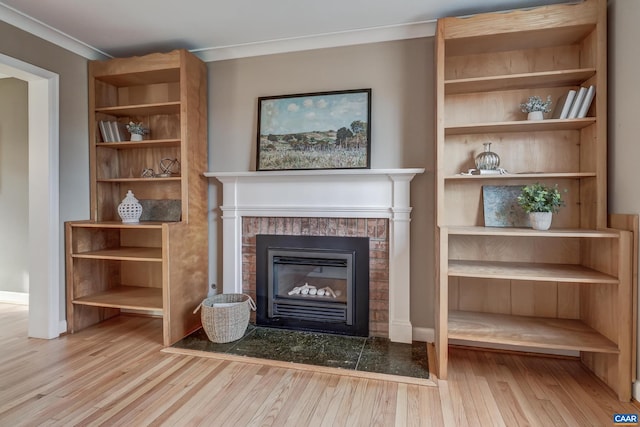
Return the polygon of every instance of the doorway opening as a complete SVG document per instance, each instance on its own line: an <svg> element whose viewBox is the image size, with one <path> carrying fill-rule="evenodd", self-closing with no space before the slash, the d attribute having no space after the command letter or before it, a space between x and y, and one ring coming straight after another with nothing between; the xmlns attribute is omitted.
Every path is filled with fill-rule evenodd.
<svg viewBox="0 0 640 427"><path fill-rule="evenodd" d="M49 71L5 55L0 54L0 73L26 81L28 85L28 105L29 185L28 210L29 298L29 316L28 337L51 339L57 337L63 329L60 318L61 260L59 209L59 138L58 134L59 118L59 76Z"/></svg>

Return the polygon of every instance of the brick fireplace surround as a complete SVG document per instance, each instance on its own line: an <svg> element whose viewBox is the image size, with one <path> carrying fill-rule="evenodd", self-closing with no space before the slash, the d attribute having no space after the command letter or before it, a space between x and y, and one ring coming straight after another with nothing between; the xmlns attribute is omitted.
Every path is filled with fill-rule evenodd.
<svg viewBox="0 0 640 427"><path fill-rule="evenodd" d="M378 219L356 218L276 217L244 217L242 223L242 291L256 298L256 234L267 234L305 236L334 236L369 237L369 336L388 337L389 309L389 263L388 220L383 218Z"/></svg>
<svg viewBox="0 0 640 427"><path fill-rule="evenodd" d="M260 233L294 235L338 235L370 237L370 318L371 336L387 336L391 341L409 343L414 339L410 317L410 182L415 175L425 171L421 168L408 169L376 169L240 172L205 172L205 176L215 178L222 183L222 219L223 293L246 292L255 295L255 235Z"/></svg>

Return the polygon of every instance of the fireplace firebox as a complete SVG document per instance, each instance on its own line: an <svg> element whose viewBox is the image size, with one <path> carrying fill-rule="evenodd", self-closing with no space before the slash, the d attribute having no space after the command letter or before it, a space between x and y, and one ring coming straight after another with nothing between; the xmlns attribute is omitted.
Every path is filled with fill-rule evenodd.
<svg viewBox="0 0 640 427"><path fill-rule="evenodd" d="M364 237L265 235L256 235L256 297L257 301L256 324L265 326L335 333L358 336L367 336L369 319L369 239Z"/></svg>

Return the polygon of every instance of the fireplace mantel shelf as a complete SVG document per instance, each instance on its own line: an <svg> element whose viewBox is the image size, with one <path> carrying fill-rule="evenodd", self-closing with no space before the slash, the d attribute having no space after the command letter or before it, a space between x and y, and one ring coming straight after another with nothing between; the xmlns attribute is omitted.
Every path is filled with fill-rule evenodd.
<svg viewBox="0 0 640 427"><path fill-rule="evenodd" d="M204 176L209 177L222 178L235 177L252 178L275 177L285 177L292 176L296 177L303 176L344 176L363 175L367 176L384 175L413 175L422 173L426 170L423 168L401 168L397 169L342 169L320 170L295 170L273 171L253 171L231 172L204 172Z"/></svg>
<svg viewBox="0 0 640 427"><path fill-rule="evenodd" d="M409 233L411 208L410 201L410 183L415 175L424 173L424 168L402 168L398 169L348 169L280 171L206 172L204 176L216 179L222 183L222 203L219 207L223 214L223 291L227 293L242 292L242 217L311 217L358 218L385 218L390 221L389 244L389 337L392 341L409 343L413 340L410 320Z"/></svg>

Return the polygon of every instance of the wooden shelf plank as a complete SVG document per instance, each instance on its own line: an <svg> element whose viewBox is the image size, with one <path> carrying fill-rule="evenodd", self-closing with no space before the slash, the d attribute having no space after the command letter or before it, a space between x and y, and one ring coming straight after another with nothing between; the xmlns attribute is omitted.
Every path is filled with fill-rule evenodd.
<svg viewBox="0 0 640 427"><path fill-rule="evenodd" d="M583 283L599 283L618 284L619 280L615 277L600 272L580 265L568 264L534 263L483 261L449 260L448 271L448 276L522 280Z"/></svg>
<svg viewBox="0 0 640 427"><path fill-rule="evenodd" d="M478 226L449 226L447 229L449 235L471 235L501 236L522 237L555 237L562 238L566 237L585 238L619 238L619 234L616 231L603 229L604 230L582 229L562 229L534 230L530 228L490 227Z"/></svg>
<svg viewBox="0 0 640 427"><path fill-rule="evenodd" d="M586 69L559 70L543 72L481 77L451 80L444 81L446 95L467 93L526 88L539 88L569 86L579 86L591 77L595 75L595 68L590 68Z"/></svg>
<svg viewBox="0 0 640 427"><path fill-rule="evenodd" d="M450 311L448 325L449 329L448 338L484 343L490 343L531 347L543 349L554 349L611 353L620 353L617 345L579 320L569 319L542 318L486 313L456 311Z"/></svg>
<svg viewBox="0 0 640 427"><path fill-rule="evenodd" d="M118 248L105 249L72 254L72 257L77 258L93 259L112 260L141 261L152 262L162 262L162 248L138 247L120 247Z"/></svg>
<svg viewBox="0 0 640 427"><path fill-rule="evenodd" d="M130 141L114 142L104 142L96 143L96 147L102 147L116 149L126 149L149 148L172 147L180 147L181 139L160 139L158 140L147 140L134 142Z"/></svg>
<svg viewBox="0 0 640 427"><path fill-rule="evenodd" d="M107 228L130 229L134 228L137 229L161 229L164 222L152 221L145 221L137 223L124 223L120 221L103 221L101 222L91 221L75 221L71 224L73 227L90 228Z"/></svg>
<svg viewBox="0 0 640 427"><path fill-rule="evenodd" d="M162 302L162 288L157 288L126 286L119 286L115 288L73 300L73 304L85 305L101 307L131 309L147 311L157 311L163 309Z"/></svg>
<svg viewBox="0 0 640 427"><path fill-rule="evenodd" d="M525 179L543 179L564 178L571 179L595 177L597 173L593 172L565 172L559 173L552 172L548 173L508 173L501 175L453 175L444 177L445 180L502 180Z"/></svg>
<svg viewBox="0 0 640 427"><path fill-rule="evenodd" d="M122 72L122 70L117 70L117 74L109 74L113 70L97 70L99 65L95 67L94 75L96 79L112 85L120 87L137 86L156 84L179 83L180 79L180 68L178 63L174 64L170 64L170 68L161 68L162 64L157 64L158 68L151 70L140 70L129 72ZM105 64L105 67L110 67L110 64Z"/></svg>
<svg viewBox="0 0 640 427"><path fill-rule="evenodd" d="M117 116L146 115L173 114L179 114L181 104L178 100L177 102L167 102L121 106L109 107L99 107L94 110L98 113L102 113Z"/></svg>
<svg viewBox="0 0 640 427"><path fill-rule="evenodd" d="M524 120L520 121L462 124L457 125L445 126L444 131L446 135L484 134L489 133L523 132L551 131L568 130L578 130L596 123L596 117L587 117L578 119L550 119L535 121Z"/></svg>

